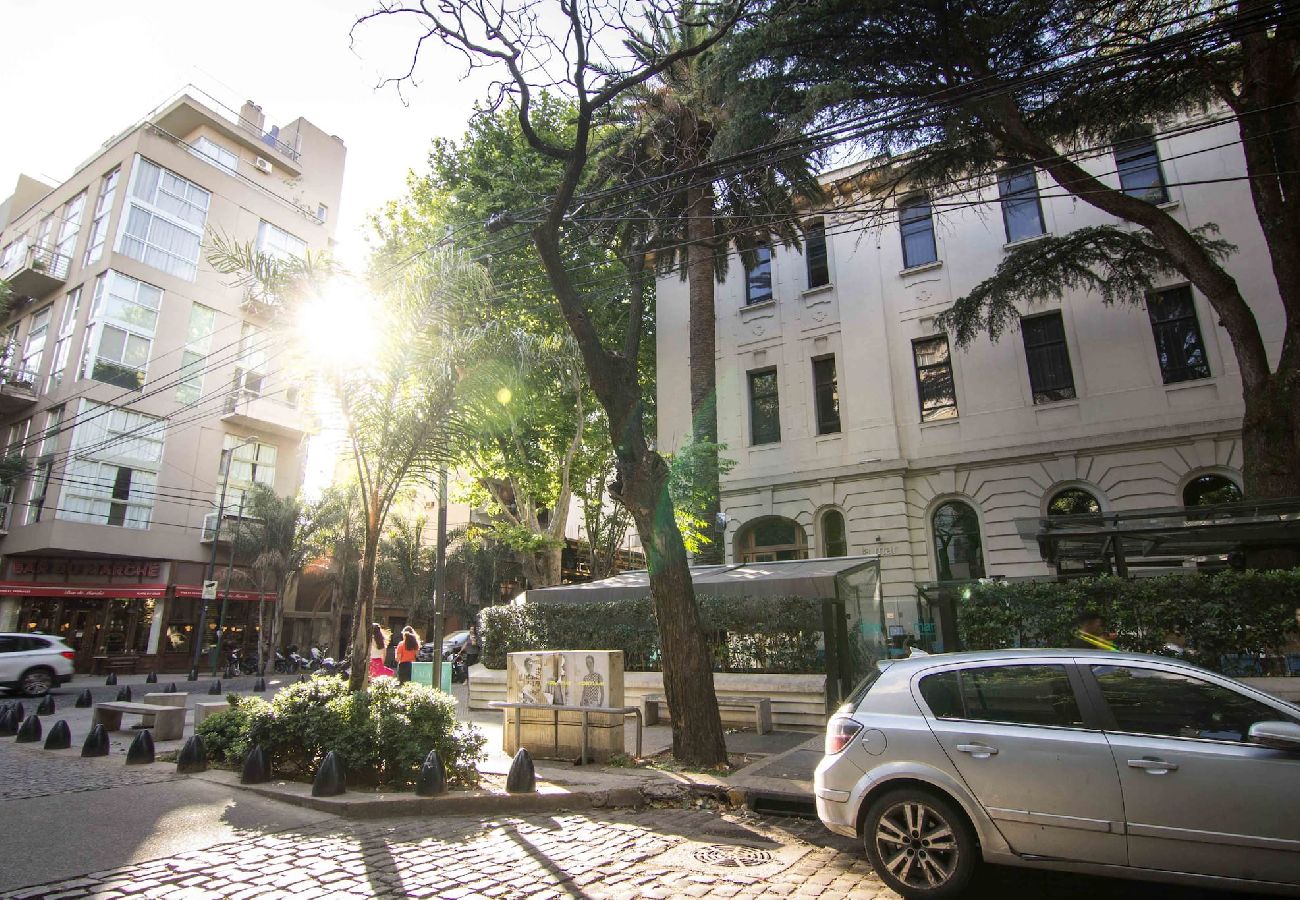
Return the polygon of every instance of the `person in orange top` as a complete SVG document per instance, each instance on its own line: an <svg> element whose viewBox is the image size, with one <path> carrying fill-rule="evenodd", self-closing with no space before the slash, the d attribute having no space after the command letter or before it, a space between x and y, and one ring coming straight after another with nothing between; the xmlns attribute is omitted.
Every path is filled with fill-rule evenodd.
<svg viewBox="0 0 1300 900"><path fill-rule="evenodd" d="M417 658L420 646L420 642L413 628L408 625L402 631L401 639L395 649L395 657L397 664L397 673L399 682L410 682L412 675L412 664Z"/></svg>

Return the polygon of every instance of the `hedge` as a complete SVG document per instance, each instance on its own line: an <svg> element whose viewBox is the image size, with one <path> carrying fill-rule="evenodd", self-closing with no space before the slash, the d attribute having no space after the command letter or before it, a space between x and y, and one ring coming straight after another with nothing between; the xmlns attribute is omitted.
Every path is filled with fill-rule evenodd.
<svg viewBox="0 0 1300 900"><path fill-rule="evenodd" d="M520 651L578 649L623 650L626 671L657 671L660 667L660 642L652 600L646 598L587 604L533 603L485 608L480 615L484 666L505 669L506 653ZM701 596L697 598L702 626L714 661L714 671L765 673L811 673L824 671L822 648L822 600L799 597L758 598Z"/></svg>
<svg viewBox="0 0 1300 900"><path fill-rule="evenodd" d="M974 584L957 602L957 621L962 649L994 649L1018 646L1063 647L1073 644L1076 618L1084 611L1098 611L1121 649L1169 655L1169 643L1181 647L1192 661L1215 670L1223 668L1226 656L1278 655L1300 630L1296 615L1300 605L1300 570L1180 574L1134 579L1102 577L1056 582L987 582Z"/></svg>

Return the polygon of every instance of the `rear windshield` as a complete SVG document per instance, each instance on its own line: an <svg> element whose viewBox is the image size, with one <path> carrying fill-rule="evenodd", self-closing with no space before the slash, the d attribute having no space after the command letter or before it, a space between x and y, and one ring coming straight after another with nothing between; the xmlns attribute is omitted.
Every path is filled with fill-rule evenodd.
<svg viewBox="0 0 1300 900"><path fill-rule="evenodd" d="M873 668L853 689L846 698L839 711L844 712L851 712L857 708L872 687L879 679L882 673L881 669Z"/></svg>

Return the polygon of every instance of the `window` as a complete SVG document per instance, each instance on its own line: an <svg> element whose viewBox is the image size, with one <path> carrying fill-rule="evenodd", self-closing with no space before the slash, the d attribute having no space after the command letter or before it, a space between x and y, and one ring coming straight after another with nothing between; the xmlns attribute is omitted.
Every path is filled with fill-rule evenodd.
<svg viewBox="0 0 1300 900"><path fill-rule="evenodd" d="M165 272L190 281L195 280L210 197L208 191L138 155L132 177L130 202L119 239L118 252Z"/></svg>
<svg viewBox="0 0 1300 900"><path fill-rule="evenodd" d="M89 350L83 364L83 376L128 389L140 389L144 383L162 296L161 289L109 269L97 279L90 317L87 328Z"/></svg>
<svg viewBox="0 0 1300 900"><path fill-rule="evenodd" d="M59 428L63 418L64 407L58 406L49 409L46 413L46 426L42 434L38 449L37 462L28 488L27 524L34 524L40 522L53 468L52 454L57 450Z"/></svg>
<svg viewBox="0 0 1300 900"><path fill-rule="evenodd" d="M234 448L228 463L229 473L226 513L237 509L242 500L248 508L246 495L252 492L255 484L274 488L277 449L274 445L257 442L239 444L247 438L230 435L225 435L223 449L228 453Z"/></svg>
<svg viewBox="0 0 1300 900"><path fill-rule="evenodd" d="M1114 152L1122 191L1127 195L1155 204L1165 203L1168 198L1156 145L1149 129L1139 129L1126 138L1116 143Z"/></svg>
<svg viewBox="0 0 1300 900"><path fill-rule="evenodd" d="M1076 395L1071 365L1060 312L1050 312L1038 316L1022 318L1020 322L1034 404L1041 404L1074 399Z"/></svg>
<svg viewBox="0 0 1300 900"><path fill-rule="evenodd" d="M163 445L165 419L82 400L63 480L63 490L56 515L59 519L135 529L147 529L150 523Z"/></svg>
<svg viewBox="0 0 1300 900"><path fill-rule="evenodd" d="M1190 287L1182 286L1148 296L1147 307L1164 384L1170 384L1211 377L1210 371Z"/></svg>
<svg viewBox="0 0 1300 900"><path fill-rule="evenodd" d="M1206 474L1192 480L1183 489L1183 503L1187 508L1211 504L1236 502L1242 500L1242 493L1238 485L1225 476L1214 474Z"/></svg>
<svg viewBox="0 0 1300 900"><path fill-rule="evenodd" d="M272 257L278 260L287 260L292 258L303 259L306 254L306 242L266 221L262 220L259 226L256 248L259 253Z"/></svg>
<svg viewBox="0 0 1300 900"><path fill-rule="evenodd" d="M56 244L54 249L57 256L54 262L56 267L66 267L72 259L83 214L86 198L86 191L82 191L64 205Z"/></svg>
<svg viewBox="0 0 1300 900"><path fill-rule="evenodd" d="M823 514L821 521L823 538L823 557L842 557L848 555L848 551L844 518L842 513L837 510L829 510Z"/></svg>
<svg viewBox="0 0 1300 900"><path fill-rule="evenodd" d="M998 186L1007 242L1011 243L1039 236L1045 232L1035 172L1033 166L1022 166L1006 170L998 175Z"/></svg>
<svg viewBox="0 0 1300 900"><path fill-rule="evenodd" d="M21 372L35 384L42 361L44 349L47 341L50 322L52 317L52 305L48 305L32 315L27 334L20 366Z"/></svg>
<svg viewBox="0 0 1300 900"><path fill-rule="evenodd" d="M812 359L818 434L826 434L839 433L841 429L839 401L836 372L835 356L830 355Z"/></svg>
<svg viewBox="0 0 1300 900"><path fill-rule="evenodd" d="M215 329L216 310L194 302L191 307L185 348L182 353L181 382L177 388L176 399L182 403L193 403L202 397L203 370L210 348L212 335Z"/></svg>
<svg viewBox="0 0 1300 900"><path fill-rule="evenodd" d="M753 249L755 261L753 265L746 267L746 305L752 305L773 299L771 261L771 249L764 244Z"/></svg>
<svg viewBox="0 0 1300 900"><path fill-rule="evenodd" d="M985 577L982 547L978 517L973 508L966 503L954 500L944 503L935 510L932 519L937 575L939 581L973 580Z"/></svg>
<svg viewBox="0 0 1300 900"><path fill-rule="evenodd" d="M114 201L116 188L120 173L120 167L114 169L102 178L96 202L84 259L84 265L89 265L98 261L101 257Z"/></svg>
<svg viewBox="0 0 1300 900"><path fill-rule="evenodd" d="M939 673L922 678L919 687L922 697L936 718L987 721L1036 726L1081 727L1084 723L1064 666L1053 665L1004 665L974 667L961 670Z"/></svg>
<svg viewBox="0 0 1300 900"><path fill-rule="evenodd" d="M1066 488L1053 495L1047 506L1047 513L1048 517L1061 516L1088 515L1100 515L1101 511L1100 503L1096 497L1088 491L1081 488Z"/></svg>
<svg viewBox="0 0 1300 900"><path fill-rule="evenodd" d="M927 198L920 197L903 201L899 206L899 218L903 253L904 269L936 262L938 260L931 205Z"/></svg>
<svg viewBox="0 0 1300 900"><path fill-rule="evenodd" d="M6 443L5 455L9 456L18 455L27 455L27 440L31 424L31 417L9 426Z"/></svg>
<svg viewBox="0 0 1300 900"><path fill-rule="evenodd" d="M231 174L236 174L238 166L238 155L232 151L204 136L199 136L190 146L191 154Z"/></svg>
<svg viewBox="0 0 1300 900"><path fill-rule="evenodd" d="M61 385L71 346L73 333L75 331L80 304L81 290L78 286L67 295L60 321L59 329L53 353L53 357L47 390L53 391Z"/></svg>
<svg viewBox="0 0 1300 900"><path fill-rule="evenodd" d="M328 207L324 204L319 204L316 214L318 221L322 223L326 222L328 217Z"/></svg>
<svg viewBox="0 0 1300 900"><path fill-rule="evenodd" d="M1126 666L1094 665L1092 671L1101 689L1102 696L1114 717L1117 731L1180 738L1194 738L1241 742L1246 740L1250 726L1259 721L1300 721L1288 714L1224 687L1185 674Z"/></svg>
<svg viewBox="0 0 1300 900"><path fill-rule="evenodd" d="M804 223L803 230L805 246L805 259L807 270L807 287L811 289L829 284L830 280L825 223L823 219L817 218Z"/></svg>
<svg viewBox="0 0 1300 900"><path fill-rule="evenodd" d="M781 438L777 370L774 368L748 373L751 428L751 444L758 445L779 442Z"/></svg>
<svg viewBox="0 0 1300 900"><path fill-rule="evenodd" d="M918 397L922 422L952 419L958 416L954 380L947 336L941 335L914 341L913 347L918 389Z"/></svg>
<svg viewBox="0 0 1300 900"><path fill-rule="evenodd" d="M738 542L741 561L746 563L806 559L808 555L807 541L802 527L793 520L777 517L769 517L757 521L745 527L740 534Z"/></svg>

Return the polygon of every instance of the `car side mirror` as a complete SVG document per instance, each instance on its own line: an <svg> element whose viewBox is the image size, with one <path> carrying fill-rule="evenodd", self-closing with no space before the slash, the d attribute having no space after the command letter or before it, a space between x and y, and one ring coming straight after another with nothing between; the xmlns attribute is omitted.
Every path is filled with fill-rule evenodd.
<svg viewBox="0 0 1300 900"><path fill-rule="evenodd" d="M1254 724L1249 728L1247 736L1249 742L1273 749L1288 750L1300 752L1300 724L1283 721L1261 721Z"/></svg>

